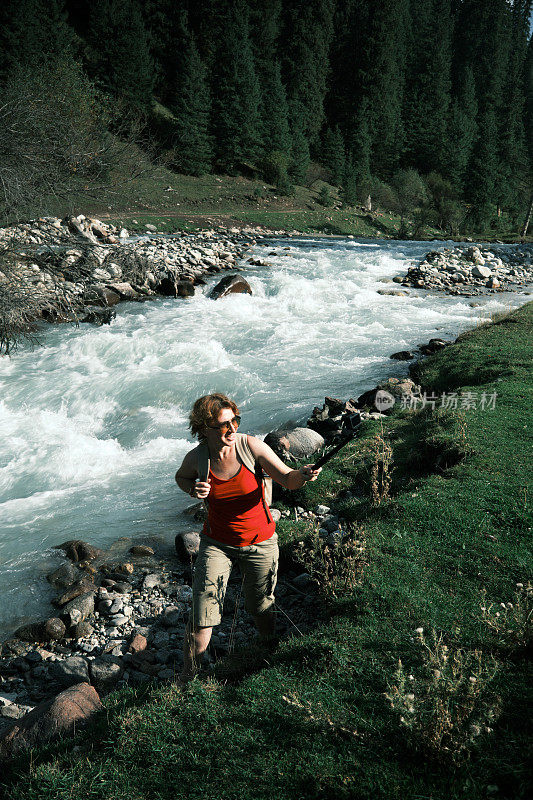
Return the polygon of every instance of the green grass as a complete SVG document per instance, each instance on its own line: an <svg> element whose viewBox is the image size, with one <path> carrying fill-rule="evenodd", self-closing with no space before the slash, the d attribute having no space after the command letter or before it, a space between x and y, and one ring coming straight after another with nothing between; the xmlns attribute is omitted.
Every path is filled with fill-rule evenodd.
<svg viewBox="0 0 533 800"><path fill-rule="evenodd" d="M219 225L226 227L248 225L260 225L270 229L298 230L303 233L316 233L373 237L395 237L400 227L400 218L392 214L380 212L370 215L360 209L325 208L319 203L320 188L328 185L317 179L311 186L295 186L293 195L289 197L279 195L276 189L262 181L241 176L209 175L198 177L177 174L163 167L150 165L139 150L139 161L146 164L146 170L132 182L120 174L113 176L109 186L99 192L98 197L91 198L84 194L71 200L69 211L97 216L134 231L144 231L146 223L156 224L161 231L196 230ZM423 234L429 238L440 237L439 231L428 227ZM50 213L65 214L67 209L51 207ZM334 198L338 193L337 187L329 187Z"/></svg>
<svg viewBox="0 0 533 800"><path fill-rule="evenodd" d="M532 302L495 325L481 326L417 366L416 377L427 389L498 393L494 410L466 410L433 416L426 411L397 411L381 424L372 423L324 469L319 480L306 486L294 500L312 506L321 501L341 511L364 531L366 567L349 591L334 598L327 590L314 632L284 641L273 654L250 648L228 665L220 664L215 679L194 682L184 694L171 687L123 690L106 699L106 709L76 741L59 743L18 761L4 783L12 800L102 798L124 799L217 798L387 798L479 799L491 796L524 800L529 792L528 756L533 725L526 708L531 698L531 650L504 644L482 619L481 604L512 601L516 583L531 580L531 448L527 438L531 404ZM439 718L440 701L428 670L429 651L414 630L435 631L469 671L475 650L484 665L497 665L494 680L480 678L480 698L463 733L482 715L480 700L498 697L502 711L491 732L483 732L455 764L446 748L431 746L432 714ZM426 704L415 718L419 725L407 731L385 696L394 684L399 658L414 678L414 693L424 695ZM393 453L391 499L378 505L372 501L372 474L376 441L389 441ZM313 538L309 522L284 521L277 526L287 556L298 540ZM439 456L453 448L460 454L451 467ZM355 498L336 499L341 489L354 489Z"/></svg>

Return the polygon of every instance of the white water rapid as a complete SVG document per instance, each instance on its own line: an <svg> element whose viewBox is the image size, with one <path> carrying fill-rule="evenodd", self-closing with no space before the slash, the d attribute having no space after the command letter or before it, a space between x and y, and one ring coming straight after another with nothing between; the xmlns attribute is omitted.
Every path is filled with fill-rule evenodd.
<svg viewBox="0 0 533 800"><path fill-rule="evenodd" d="M0 358L0 639L21 623L49 615L51 591L43 576L63 559L51 546L78 537L103 548L122 535L144 543L153 535L171 542L177 531L192 525L182 512L192 501L175 487L174 473L193 442L187 431L187 415L195 398L217 389L233 397L241 408L243 431L261 435L290 420L305 422L314 405L322 404L325 394L345 399L357 396L387 376L407 374L408 365L388 359L393 351L413 348L434 336L453 337L499 311L520 305L530 299L522 294L496 294L474 299L482 307L470 308L469 299L410 289L408 297L378 295L377 289L402 288L379 281L401 274L434 244L305 238L273 241L254 251L273 266L245 269L254 295L233 295L215 302L206 297L209 285L190 299L160 299L142 304L122 304L110 326L46 326L42 332L42 348L22 348L9 357Z"/></svg>

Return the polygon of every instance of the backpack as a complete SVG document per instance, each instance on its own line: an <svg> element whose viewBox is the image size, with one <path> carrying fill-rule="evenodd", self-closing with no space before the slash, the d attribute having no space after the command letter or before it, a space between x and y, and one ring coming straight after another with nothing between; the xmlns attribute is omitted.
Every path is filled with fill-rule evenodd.
<svg viewBox="0 0 533 800"><path fill-rule="evenodd" d="M268 508L272 501L272 478L264 473L262 467L256 460L249 446L247 435L236 432L236 451L238 456L241 461L255 476L259 487L261 488L263 504L268 521L271 522L271 516ZM204 441L199 443L198 452L198 473L200 480L206 481L209 475L210 463L208 444Z"/></svg>

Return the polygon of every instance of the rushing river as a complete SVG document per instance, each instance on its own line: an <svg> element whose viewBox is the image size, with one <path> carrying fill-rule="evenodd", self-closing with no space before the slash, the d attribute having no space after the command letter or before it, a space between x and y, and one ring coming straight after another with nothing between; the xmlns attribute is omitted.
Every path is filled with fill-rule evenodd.
<svg viewBox="0 0 533 800"><path fill-rule="evenodd" d="M378 295L376 291L430 249L428 243L306 239L275 240L255 252L273 264L245 270L254 295L235 295L215 302L205 296L210 286L187 300L160 299L142 304L121 304L111 325L99 328L88 325L46 327L42 334L43 348L21 348L11 357L0 358L0 638L22 623L48 613L51 591L43 576L62 561L52 546L76 537L104 547L123 535L144 543L155 535L171 542L176 532L191 524L182 512L192 501L175 487L174 472L193 442L187 430L187 414L195 398L218 389L235 398L241 409L244 431L261 435L290 420L304 422L315 404L322 404L324 396L355 397L386 376L407 374L408 364L389 360L391 352L412 348L434 336L453 337L496 312L520 305L530 299L523 294L499 294L474 299L482 307L470 308L469 299L410 289L408 297Z"/></svg>

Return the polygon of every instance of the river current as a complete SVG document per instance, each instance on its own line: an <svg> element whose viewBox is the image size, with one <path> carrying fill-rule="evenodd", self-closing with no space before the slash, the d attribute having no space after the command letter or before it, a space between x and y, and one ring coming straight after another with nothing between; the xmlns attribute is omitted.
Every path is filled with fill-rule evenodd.
<svg viewBox="0 0 533 800"><path fill-rule="evenodd" d="M77 537L104 548L123 535L144 543L157 536L171 543L176 532L192 525L183 511L192 501L175 487L174 472L193 443L187 429L187 415L195 398L218 389L234 398L241 409L243 431L261 436L291 420L304 423L314 405L321 405L325 395L343 398L356 397L385 377L407 375L408 364L389 360L392 351L411 349L435 336L450 338L488 318L491 313L515 307L530 299L523 294L495 294L473 299L480 307L470 307L471 300L410 289L407 297L379 295L377 289L404 288L383 281L403 272L433 246L445 248L446 243L301 238L275 239L253 251L273 266L245 268L254 295L235 295L213 302L206 294L220 276L215 276L193 298L120 305L110 326L46 326L41 333L42 347L24 347L0 361L0 639L23 623L50 613L51 590L44 575L62 562L60 553L51 547Z"/></svg>

